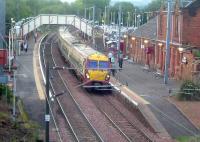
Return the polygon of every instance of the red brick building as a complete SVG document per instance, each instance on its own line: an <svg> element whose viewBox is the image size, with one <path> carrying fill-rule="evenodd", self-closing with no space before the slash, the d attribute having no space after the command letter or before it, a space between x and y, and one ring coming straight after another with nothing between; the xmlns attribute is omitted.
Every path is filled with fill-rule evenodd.
<svg viewBox="0 0 200 142"><path fill-rule="evenodd" d="M173 9L171 19L170 47L170 54L169 77L176 79L193 79L195 74L199 73L200 68L199 64L200 54L200 1L198 0L192 2L184 6L184 8L180 8L179 0L176 0L175 4L173 5ZM166 40L167 12L165 7L161 7L160 11L156 17L152 19L132 33L130 34L129 39L129 57L134 59L134 61L142 64L147 65L151 68L164 75L166 48ZM196 57L199 56L199 58Z"/></svg>

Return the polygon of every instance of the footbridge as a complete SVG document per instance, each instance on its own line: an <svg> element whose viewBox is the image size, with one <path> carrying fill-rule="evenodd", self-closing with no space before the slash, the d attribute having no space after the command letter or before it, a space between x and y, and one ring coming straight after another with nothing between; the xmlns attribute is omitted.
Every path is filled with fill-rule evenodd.
<svg viewBox="0 0 200 142"><path fill-rule="evenodd" d="M21 35L24 36L29 33L33 31L43 25L72 25L79 29L81 31L89 36L92 36L92 24L89 23L86 19L80 18L75 15L66 15L48 14L42 14L32 18L21 25Z"/></svg>

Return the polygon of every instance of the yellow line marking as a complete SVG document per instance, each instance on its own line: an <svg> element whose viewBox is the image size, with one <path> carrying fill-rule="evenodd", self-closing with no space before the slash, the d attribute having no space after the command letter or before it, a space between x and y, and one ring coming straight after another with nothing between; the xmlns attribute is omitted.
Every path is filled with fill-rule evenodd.
<svg viewBox="0 0 200 142"><path fill-rule="evenodd" d="M35 44L34 50L33 53L33 65L34 75L36 86L40 100L44 100L45 98L44 89L43 89L41 81L39 76L39 72L37 72L41 69L39 68L41 67L37 66L37 61L38 53L37 52L38 44Z"/></svg>

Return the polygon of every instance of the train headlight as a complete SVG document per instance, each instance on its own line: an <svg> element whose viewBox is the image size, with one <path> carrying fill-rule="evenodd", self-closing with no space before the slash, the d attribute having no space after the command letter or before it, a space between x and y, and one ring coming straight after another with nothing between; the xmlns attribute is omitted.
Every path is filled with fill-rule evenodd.
<svg viewBox="0 0 200 142"><path fill-rule="evenodd" d="M90 77L88 73L86 73L86 78L89 79Z"/></svg>
<svg viewBox="0 0 200 142"><path fill-rule="evenodd" d="M106 76L106 80L107 82L110 78L110 75L108 73Z"/></svg>

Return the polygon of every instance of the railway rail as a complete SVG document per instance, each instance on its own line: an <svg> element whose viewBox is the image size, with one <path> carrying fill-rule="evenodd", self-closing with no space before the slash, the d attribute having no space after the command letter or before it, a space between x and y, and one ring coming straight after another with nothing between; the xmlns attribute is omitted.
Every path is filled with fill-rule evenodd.
<svg viewBox="0 0 200 142"><path fill-rule="evenodd" d="M68 126L69 131L70 129L70 135L71 139L73 135L73 140L71 141L93 141L91 142L98 141L103 141L99 134L97 132L87 119L80 108L78 104L73 98L70 91L62 78L61 74L56 70L51 70L50 75L51 80L50 81L51 87L53 91L55 98L66 121ZM47 42L48 44L49 42L48 46L44 46L43 50L41 47L41 51L45 60L43 62L44 68L45 66L47 59L50 64L50 68L52 68L57 65L54 62L51 50L56 41L55 37L51 36L50 37ZM63 95L58 95L58 94L62 94Z"/></svg>
<svg viewBox="0 0 200 142"><path fill-rule="evenodd" d="M69 140L67 141L73 141L73 137L70 137L70 133L68 127L69 126L63 126L64 125L66 125L64 117L58 113L55 113L59 111L57 110L60 110L58 104L54 103L52 103L53 98L52 97L51 92L50 94L50 99L48 100L50 111L51 109L51 117L53 118L54 122L54 123L56 126L56 130L58 134L59 138L59 141L61 142L67 139ZM46 47L49 43L49 45L51 44L47 41L49 40L53 37L52 36L48 37L47 34L42 40L41 44L39 46L40 59L41 59L40 65L42 70L43 79L46 84L45 74L44 76L45 72L46 74L45 70L46 66L46 61L44 57L44 51L45 45ZM59 124L62 122L62 126ZM50 138L53 139L51 136L50 134ZM62 115L62 112L61 113ZM63 132L64 131L66 132Z"/></svg>
<svg viewBox="0 0 200 142"><path fill-rule="evenodd" d="M43 69L45 69L46 64L47 60L50 64L51 71L50 74L50 84L53 95L55 101L53 102L54 106L53 113L55 113L54 116L57 116L58 127L63 126L62 133L58 130L60 138L62 137L61 141L117 141L150 142L167 142L167 140L164 140L158 136L146 121L138 110L133 108L128 108L125 103L121 102L121 101L115 91L111 92L106 92L103 94L99 94L99 92L88 92L85 90L80 88L79 83L80 83L70 72L69 70L59 70L62 68L53 68L56 67L61 67L66 66L66 62L63 59L59 51L56 34L52 34L43 41L44 46L40 49L41 55L43 59ZM104 133L106 126L108 130ZM94 107L87 107L88 104ZM90 116L91 110L93 116ZM88 99L91 101L83 101ZM91 118L95 116L95 120ZM101 115L97 115L98 112ZM59 121L60 118L63 121ZM79 86L78 88L75 87Z"/></svg>
<svg viewBox="0 0 200 142"><path fill-rule="evenodd" d="M131 115L130 115L128 119L127 116L125 116L121 110L122 109L125 107L113 96L115 95L104 94L104 97L99 96L94 94L95 95L91 95L91 97L94 102L99 109L110 121L114 127L115 127L125 136L128 141L133 142L152 142L154 141L154 137L147 134L151 134L151 132L149 132L149 130L140 125L139 127L138 123L140 123L135 116ZM142 119L142 116L138 114L137 110L135 108L134 112L135 111L134 113Z"/></svg>
<svg viewBox="0 0 200 142"><path fill-rule="evenodd" d="M158 137L157 135L152 132L148 131L153 128L146 129L141 124L139 125L136 124L141 122L137 121L134 121L134 122L129 119L127 119L127 115L126 117L115 105L113 105L116 100L112 101L112 99L109 99L109 101L107 101L107 97L103 98L105 99L101 99L95 94L90 95L92 96L90 96L96 105L100 112L101 110L102 114L104 114L113 126L118 129L123 136L124 136L127 141L146 142L151 142L155 141ZM139 119L139 117L134 117L134 119ZM72 80L68 80L69 83ZM55 62L54 60L55 65L57 65ZM61 76L60 72L59 75ZM138 113L134 114L137 115L137 114ZM59 62L58 64L60 65ZM148 133L150 134L145 134Z"/></svg>

